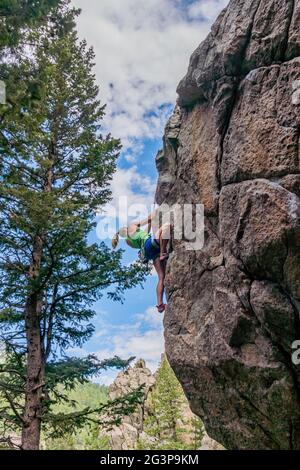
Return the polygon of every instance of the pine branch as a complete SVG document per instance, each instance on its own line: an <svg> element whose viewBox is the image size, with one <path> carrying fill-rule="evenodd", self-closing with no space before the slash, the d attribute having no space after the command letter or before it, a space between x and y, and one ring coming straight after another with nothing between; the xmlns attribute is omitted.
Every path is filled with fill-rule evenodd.
<svg viewBox="0 0 300 470"><path fill-rule="evenodd" d="M4 395L6 399L10 405L11 408L16 417L23 426L24 422L24 421L22 417L19 413L14 402L13 401L6 391L4 391Z"/></svg>
<svg viewBox="0 0 300 470"><path fill-rule="evenodd" d="M22 450L22 446L14 442L12 437L10 436L6 437L0 437L0 443L5 444L9 445L7 446L14 450L19 449L17 450Z"/></svg>
<svg viewBox="0 0 300 470"><path fill-rule="evenodd" d="M17 375L23 380L25 381L27 377L18 370L13 368L5 367L5 369L3 365L1 365L0 368L0 374L3 373L5 373Z"/></svg>

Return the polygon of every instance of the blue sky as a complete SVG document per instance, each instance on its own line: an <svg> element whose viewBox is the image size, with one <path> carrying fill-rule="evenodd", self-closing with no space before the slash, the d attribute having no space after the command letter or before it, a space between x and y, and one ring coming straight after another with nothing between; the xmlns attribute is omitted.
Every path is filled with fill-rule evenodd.
<svg viewBox="0 0 300 470"><path fill-rule="evenodd" d="M95 72L100 88L100 98L107 106L104 122L104 130L121 139L123 147L116 175L112 183L113 205L117 203L119 196L127 196L129 202L147 204L150 210L154 197L156 177L155 157L162 144L163 129L176 101L176 86L186 72L190 55L207 34L213 21L229 0L73 0L73 4L83 10L78 23L79 35L95 48L96 56ZM156 278L154 274L148 277L143 290L139 287L126 293L124 305L118 304L104 298L95 307L97 314L95 318L95 336L85 345L83 350L72 350L73 354L95 353L102 359L116 354L125 358L132 356L144 358L151 369L155 371L164 348L162 318L155 310L156 300L155 296ZM124 264L132 262L137 255L122 242L121 247L125 249ZM107 372L100 377L100 382L109 384L113 379L116 373Z"/></svg>

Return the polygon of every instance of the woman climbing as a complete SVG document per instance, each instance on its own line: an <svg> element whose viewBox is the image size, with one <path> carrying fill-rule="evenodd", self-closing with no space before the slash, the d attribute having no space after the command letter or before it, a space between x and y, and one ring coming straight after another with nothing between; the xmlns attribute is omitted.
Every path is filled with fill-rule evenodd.
<svg viewBox="0 0 300 470"><path fill-rule="evenodd" d="M132 223L127 227L121 228L112 239L112 246L115 250L118 244L120 236L125 238L128 245L132 248L140 250L140 256L142 260L148 261L153 260L153 263L158 276L157 293L157 308L159 313L163 313L165 311L166 305L163 300L166 265L167 257L168 259L167 247L171 234L172 226L169 224L165 224L156 232L154 238L150 233L156 213L151 213L146 219ZM140 227L146 227L145 231Z"/></svg>

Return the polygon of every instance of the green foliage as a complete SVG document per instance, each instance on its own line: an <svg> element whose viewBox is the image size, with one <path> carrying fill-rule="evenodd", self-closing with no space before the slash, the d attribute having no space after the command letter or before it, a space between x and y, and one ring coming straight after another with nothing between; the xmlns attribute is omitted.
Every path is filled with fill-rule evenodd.
<svg viewBox="0 0 300 470"><path fill-rule="evenodd" d="M100 429L98 425L94 423L90 425L85 427L81 430L73 434L68 434L62 438L50 439L42 442L42 448L45 450L110 450L109 440L108 437L101 433Z"/></svg>
<svg viewBox="0 0 300 470"><path fill-rule="evenodd" d="M171 430L173 440L176 441L178 437L177 421L181 418L181 410L184 400L182 389L177 379L166 358L164 358L158 370L156 384L153 394L151 396L151 405L152 414L146 422L146 432L151 436L161 439L169 435Z"/></svg>
<svg viewBox="0 0 300 470"><path fill-rule="evenodd" d="M53 405L60 402L57 399L57 390L52 391L56 396L56 400L52 400L52 406L48 413L44 415L44 428L45 434L52 438L61 438L67 435L72 435L79 430L84 428L88 425L97 425L97 427L108 428L121 424L122 418L131 414L136 410L136 406L141 403L144 395L143 387L139 387L138 389L120 398L115 399L99 405L95 408L86 407L79 410L73 410L67 413L66 411L57 411ZM58 392L61 398L67 403L72 403L69 397Z"/></svg>
<svg viewBox="0 0 300 470"><path fill-rule="evenodd" d="M36 26L45 19L45 16L60 3L60 0L0 0L0 48L7 46L12 47L18 45L21 38L27 28Z"/></svg>
<svg viewBox="0 0 300 470"><path fill-rule="evenodd" d="M95 312L93 306L105 294L114 301L122 301L124 291L143 281L147 270L137 265L126 267L122 265L122 251L113 252L103 243L89 243L88 238L95 225L95 210L110 201L111 193L109 188L121 146L119 140L100 134L105 107L99 102L93 69L94 63L94 51L88 48L85 41L78 41L74 25L78 12L68 8L68 1L63 1L40 28L31 31L32 47L28 55L21 54L13 65L6 63L6 71L10 77L8 89L8 103L2 110L0 140L0 340L5 346L5 361L0 372L0 397L4 406L0 410L6 432L15 431L16 427L24 428L24 403L28 393L28 373L36 367L32 379L42 391L40 399L42 403L41 413L37 412L46 431L57 438L84 426L86 422L93 422L92 413L106 413L113 422L133 410L140 396L140 391L113 403L103 405L94 410L88 408L67 414L55 412L55 406L70 401L69 390L73 390L77 382L83 383L111 365L118 368L127 362L114 359L102 362L91 356L87 358L69 358L67 352L70 348L82 346L94 332L93 319ZM41 6L40 16L48 4L37 1ZM9 1L0 4L9 10ZM15 7L25 2L14 1ZM37 343L32 347L32 337ZM33 354L27 354L29 346Z"/></svg>
<svg viewBox="0 0 300 470"><path fill-rule="evenodd" d="M193 449L196 450L200 448L198 447L201 447L205 431L203 423L199 417L195 416L192 419L192 424L191 422L192 428L192 437Z"/></svg>
<svg viewBox="0 0 300 470"><path fill-rule="evenodd" d="M82 429L72 434L68 434L60 438L49 438L46 436L42 436L42 447L46 450L109 450L108 438L101 433L100 426L96 423L86 424ZM87 408L96 409L100 406L98 405L107 403L108 399L108 395L107 388L90 382L83 384L78 384L70 393L70 402L65 404L61 403L55 407L55 412L60 413L67 414L73 411L81 411ZM97 418L96 414L92 417Z"/></svg>
<svg viewBox="0 0 300 470"><path fill-rule="evenodd" d="M190 450L199 448L203 437L204 428L201 420L197 417L193 417L192 422L184 422L183 408L186 403L186 399L180 384L175 375L166 358L164 358L157 373L156 384L154 390L151 394L150 407L150 413L144 424L144 431L150 438L146 441L140 440L138 443L138 449L145 450Z"/></svg>
<svg viewBox="0 0 300 470"><path fill-rule="evenodd" d="M87 407L93 408L97 408L101 404L107 403L108 399L108 390L106 386L97 384L92 382L87 382L82 384L78 383L73 390L69 392L69 397L71 402L74 402L75 405L68 403L63 403L56 405L56 411L61 412L68 411L74 406L75 406L76 410L81 410ZM59 388L61 389L64 387L60 386Z"/></svg>
<svg viewBox="0 0 300 470"><path fill-rule="evenodd" d="M129 368L131 364L131 363L137 358L133 356L131 357L127 360L122 360L120 357L116 356L115 356L111 359L105 360L102 362L103 368L109 367L110 368L112 367L117 369L118 370L122 370L124 371Z"/></svg>
<svg viewBox="0 0 300 470"><path fill-rule="evenodd" d="M59 366L53 375L52 363L48 365L46 376L46 384L44 388L43 415L43 434L46 442L54 442L58 447L73 442L74 446L81 442L80 446L90 446L99 445L104 446L107 439L102 436L99 428L108 428L119 424L124 416L132 414L135 410L137 405L142 402L144 395L143 386L120 398L110 401L108 399L106 387L96 385L88 381L89 375L94 375L95 370L102 369L102 363L92 356L81 360L72 358L65 362L66 370L63 366L63 362L58 362ZM26 381L26 370L24 365L22 371L9 357L4 359L2 354L2 362L0 366L0 411L1 415L0 426L0 443L2 435L3 442L8 441L7 436L20 436L20 421L24 406L24 385ZM61 373L61 377L56 375ZM108 364L109 360L104 361ZM68 361L73 365L67 364Z"/></svg>

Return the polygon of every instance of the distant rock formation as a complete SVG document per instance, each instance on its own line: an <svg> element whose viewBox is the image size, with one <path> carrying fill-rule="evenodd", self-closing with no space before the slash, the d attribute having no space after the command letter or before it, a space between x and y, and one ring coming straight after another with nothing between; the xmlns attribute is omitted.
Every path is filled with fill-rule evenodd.
<svg viewBox="0 0 300 470"><path fill-rule="evenodd" d="M149 392L155 383L155 377L147 367L144 360L139 360L134 366L129 368L125 372L120 372L115 380L109 387L109 398L112 400L123 396L137 389L139 386L144 385L145 399L142 405L139 405L133 414L124 417L120 426L114 426L112 430L106 433L109 438L110 445L113 450L131 450L135 448L139 439L143 436L143 425L145 414L147 413L146 400Z"/></svg>
<svg viewBox="0 0 300 470"><path fill-rule="evenodd" d="M109 439L110 446L112 450L131 450L136 449L139 441L143 441L144 445L150 444L154 445L157 443L156 439L149 436L145 431L145 421L149 415L154 413L151 407L151 395L155 389L156 379L156 374L152 374L150 370L146 367L145 361L141 359L134 366L123 372L120 372L115 380L109 388L109 398L112 400L123 396L136 389L141 385L145 385L144 389L145 393L143 402L133 414L124 417L120 426L115 426L110 430L106 431L105 434ZM176 424L182 429L188 426L194 416L190 409L187 401L184 401L181 412L182 414L182 421ZM222 447L205 435L201 450L221 450Z"/></svg>
<svg viewBox="0 0 300 470"><path fill-rule="evenodd" d="M188 397L193 412L202 418L209 435L231 449L300 449L300 369L291 360L293 342L300 339L300 106L300 0L231 0L227 8L220 14L208 36L192 55L187 74L178 87L179 102L166 128L163 150L156 156L159 175L156 197L157 203L203 203L205 207L205 244L202 251L186 251L182 242L174 241L174 252L169 261L166 283L169 300L165 318L165 332L167 356Z"/></svg>

